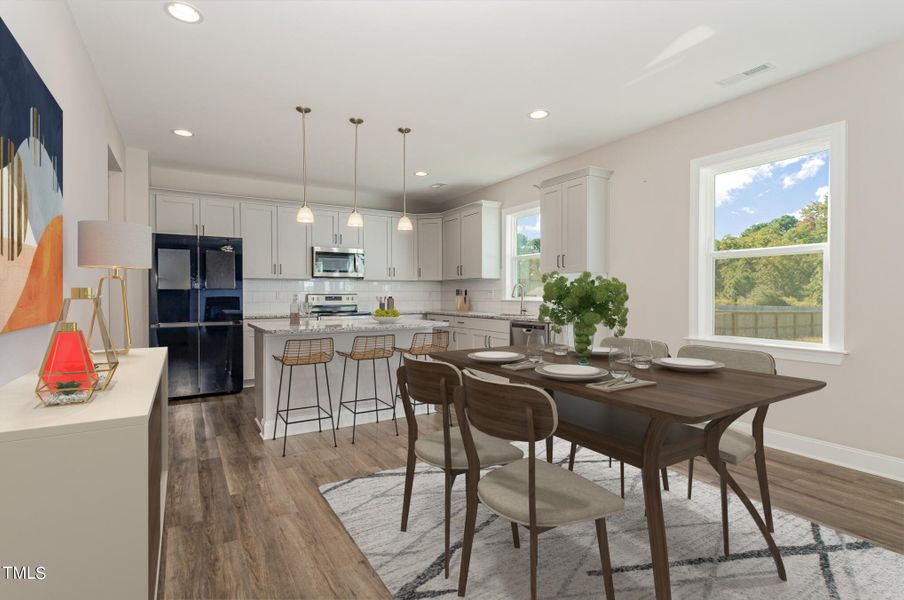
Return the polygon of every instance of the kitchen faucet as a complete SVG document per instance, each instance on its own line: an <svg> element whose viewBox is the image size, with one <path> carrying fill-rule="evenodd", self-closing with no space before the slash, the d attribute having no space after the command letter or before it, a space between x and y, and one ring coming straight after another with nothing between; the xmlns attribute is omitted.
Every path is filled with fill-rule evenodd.
<svg viewBox="0 0 904 600"><path fill-rule="evenodd" d="M524 286L520 283L516 283L513 288L512 293L513 297L519 297L515 295L516 291L520 290L520 315L524 315L528 313L524 307Z"/></svg>

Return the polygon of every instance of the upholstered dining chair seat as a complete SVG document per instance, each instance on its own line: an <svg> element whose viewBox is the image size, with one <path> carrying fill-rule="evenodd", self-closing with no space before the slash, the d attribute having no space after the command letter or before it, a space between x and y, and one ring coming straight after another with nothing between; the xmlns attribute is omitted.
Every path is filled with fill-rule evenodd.
<svg viewBox="0 0 904 600"><path fill-rule="evenodd" d="M539 460L535 461L537 527L553 527L603 518L623 510L624 502L619 496L560 466ZM529 526L528 471L529 459L522 459L491 471L478 482L478 498L491 510L511 521Z"/></svg>
<svg viewBox="0 0 904 600"><path fill-rule="evenodd" d="M731 429L727 429L723 434L721 438L719 447L721 460L731 464L737 465L745 461L756 453L756 443L754 438L750 435ZM703 429L706 425L706 423L693 425L696 427Z"/></svg>
<svg viewBox="0 0 904 600"><path fill-rule="evenodd" d="M480 461L482 467L504 464L521 459L524 455L523 451L516 447L506 440L488 435L476 430L472 430L472 434ZM443 433L442 429L420 436L415 443L415 455L423 461L439 468L445 468ZM467 470L468 464L460 429L456 427L450 427L451 468L455 470Z"/></svg>

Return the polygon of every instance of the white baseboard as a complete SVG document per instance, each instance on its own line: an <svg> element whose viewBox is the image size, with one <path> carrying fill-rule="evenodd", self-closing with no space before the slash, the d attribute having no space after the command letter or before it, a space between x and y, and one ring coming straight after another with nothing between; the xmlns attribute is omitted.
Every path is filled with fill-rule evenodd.
<svg viewBox="0 0 904 600"><path fill-rule="evenodd" d="M764 428L764 446L785 451L832 464L899 481L904 482L904 459L859 449L795 434ZM750 434L752 427L750 423L734 423L731 428Z"/></svg>

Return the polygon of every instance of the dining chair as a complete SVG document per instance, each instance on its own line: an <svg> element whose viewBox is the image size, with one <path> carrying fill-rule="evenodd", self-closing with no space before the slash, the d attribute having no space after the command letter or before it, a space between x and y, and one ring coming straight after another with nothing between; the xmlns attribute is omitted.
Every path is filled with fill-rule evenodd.
<svg viewBox="0 0 904 600"><path fill-rule="evenodd" d="M489 510L511 522L514 545L519 548L518 525L528 529L530 542L530 587L532 600L537 597L538 534L559 526L594 521L596 529L606 597L611 600L615 597L606 526L606 518L623 510L624 500L604 488L572 472L537 458L536 444L550 437L556 431L558 420L556 405L548 393L534 386L485 380L466 370L463 374L463 385L454 391L454 401L467 460L467 505L458 594L465 595L470 557L475 534L477 503L482 502ZM528 456L493 470L480 478L481 461L476 440L485 435L528 443Z"/></svg>
<svg viewBox="0 0 904 600"><path fill-rule="evenodd" d="M412 491L415 465L417 460L443 470L445 475L444 487L445 533L444 562L445 578L449 575L451 491L455 478L467 471L468 463L460 428L452 425L452 391L461 385L461 373L456 367L440 361L419 359L410 354L403 354L404 364L397 369L397 379L408 429L408 443L401 525L401 531L406 532ZM506 440L482 434L473 436L481 467L500 465L521 459L524 452ZM414 399L420 403L432 405L442 414L442 429L420 436L414 412Z"/></svg>
<svg viewBox="0 0 904 600"><path fill-rule="evenodd" d="M765 522L770 532L774 532L763 441L763 428L768 406L764 406L756 410L752 427L752 435L732 429L725 430L720 440L719 448L720 458L723 462L738 465L754 456ZM727 368L770 374L776 374L775 359L768 353L757 351L729 349L700 345L688 345L679 349L677 357L705 359L724 363ZM725 480L720 478L720 487L723 533L723 548L725 556L729 554L729 535L727 486ZM688 500L692 497L694 457L688 461ZM707 423L701 423L693 426L703 428Z"/></svg>
<svg viewBox="0 0 904 600"><path fill-rule="evenodd" d="M669 357L668 345L663 341L634 338L623 338L608 337L603 339L600 345L610 347L615 345L628 343L633 344L640 342L650 343L652 350L652 359ZM577 449L577 445L572 441L569 456L568 469L573 470ZM620 461L621 498L624 498L625 492L625 478L624 463ZM661 473L662 485L664 490L669 491L669 486L668 477L666 468L662 468ZM609 466L612 467L612 458L609 456Z"/></svg>

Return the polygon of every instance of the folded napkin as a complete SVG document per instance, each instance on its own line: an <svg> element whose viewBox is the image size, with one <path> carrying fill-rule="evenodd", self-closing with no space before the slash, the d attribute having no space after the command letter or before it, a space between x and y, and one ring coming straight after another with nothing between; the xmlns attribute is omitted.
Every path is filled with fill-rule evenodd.
<svg viewBox="0 0 904 600"><path fill-rule="evenodd" d="M608 392L622 391L624 390L655 385L657 385L655 381L637 379L629 383L620 383L610 384L611 380L600 382L586 384L587 387L597 391Z"/></svg>
<svg viewBox="0 0 904 600"><path fill-rule="evenodd" d="M516 371L531 369L535 368L537 366L544 364L543 362L521 361L517 362L511 363L501 365L501 368Z"/></svg>

